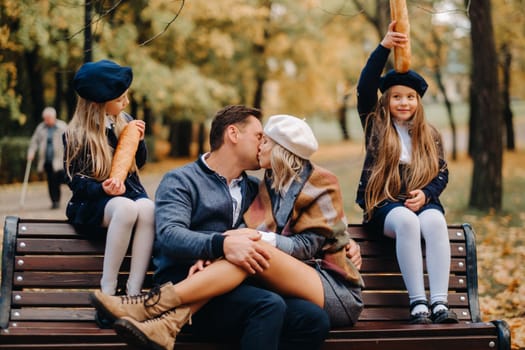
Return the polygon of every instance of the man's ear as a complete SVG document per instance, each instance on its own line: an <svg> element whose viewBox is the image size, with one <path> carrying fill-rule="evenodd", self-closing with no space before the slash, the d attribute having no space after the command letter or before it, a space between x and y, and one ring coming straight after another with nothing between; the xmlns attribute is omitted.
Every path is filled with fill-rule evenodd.
<svg viewBox="0 0 525 350"><path fill-rule="evenodd" d="M239 130L235 125L230 125L226 128L225 139L230 141L228 142L231 143L235 144L238 142L238 138Z"/></svg>

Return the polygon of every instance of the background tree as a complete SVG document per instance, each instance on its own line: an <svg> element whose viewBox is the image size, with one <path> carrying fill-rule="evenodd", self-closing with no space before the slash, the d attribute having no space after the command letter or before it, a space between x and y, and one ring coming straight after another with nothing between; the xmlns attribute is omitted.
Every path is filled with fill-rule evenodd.
<svg viewBox="0 0 525 350"><path fill-rule="evenodd" d="M514 86L523 79L523 69L525 65L523 54L525 50L525 3L521 0L509 0L503 1L493 1L493 16L496 46L498 50L498 60L499 64L503 110L503 114L505 130L504 135L504 141L508 150L515 150L515 136L512 107L512 93L521 87ZM517 68L521 65L521 69Z"/></svg>
<svg viewBox="0 0 525 350"><path fill-rule="evenodd" d="M471 21L472 56L471 103L470 113L473 141L472 159L474 164L469 205L473 208L484 210L491 209L500 210L502 203L502 127L503 123L498 78L497 60L492 22L490 1L477 1L473 4L467 3L469 16Z"/></svg>

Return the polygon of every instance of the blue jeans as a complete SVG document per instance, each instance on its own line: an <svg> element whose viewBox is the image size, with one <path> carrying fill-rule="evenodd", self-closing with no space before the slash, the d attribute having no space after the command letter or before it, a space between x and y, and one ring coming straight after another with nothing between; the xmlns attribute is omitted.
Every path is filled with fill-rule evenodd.
<svg viewBox="0 0 525 350"><path fill-rule="evenodd" d="M330 329L329 317L325 311L313 303L295 298L284 298L275 293L249 284L243 283L231 292L213 299L200 310L192 316L192 325L188 329L194 334L202 338L240 340L240 349L247 350L315 350L320 349Z"/></svg>

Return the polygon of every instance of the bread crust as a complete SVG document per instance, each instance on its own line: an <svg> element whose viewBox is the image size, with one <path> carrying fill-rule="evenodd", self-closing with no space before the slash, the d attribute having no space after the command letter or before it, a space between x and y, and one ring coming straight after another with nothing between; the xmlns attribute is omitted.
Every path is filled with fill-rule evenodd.
<svg viewBox="0 0 525 350"><path fill-rule="evenodd" d="M140 139L141 133L136 123L130 122L123 129L119 137L118 143L113 156L111 169L110 178L117 178L124 182L133 163Z"/></svg>
<svg viewBox="0 0 525 350"><path fill-rule="evenodd" d="M408 40L404 47L394 47L394 69L400 73L406 73L410 69L411 63L410 27L407 5L406 4L406 0L390 0L391 19L396 22L394 29L397 32L403 33L407 35Z"/></svg>

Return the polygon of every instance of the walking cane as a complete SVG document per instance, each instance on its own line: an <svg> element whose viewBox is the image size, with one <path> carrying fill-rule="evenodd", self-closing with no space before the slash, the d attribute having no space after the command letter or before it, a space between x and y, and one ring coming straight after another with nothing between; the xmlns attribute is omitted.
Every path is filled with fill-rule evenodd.
<svg viewBox="0 0 525 350"><path fill-rule="evenodd" d="M25 197L27 190L27 188L29 177L31 165L31 163L32 162L29 158L26 163L26 167L25 172L24 179L21 196L20 201L20 206L23 210L25 202Z"/></svg>

